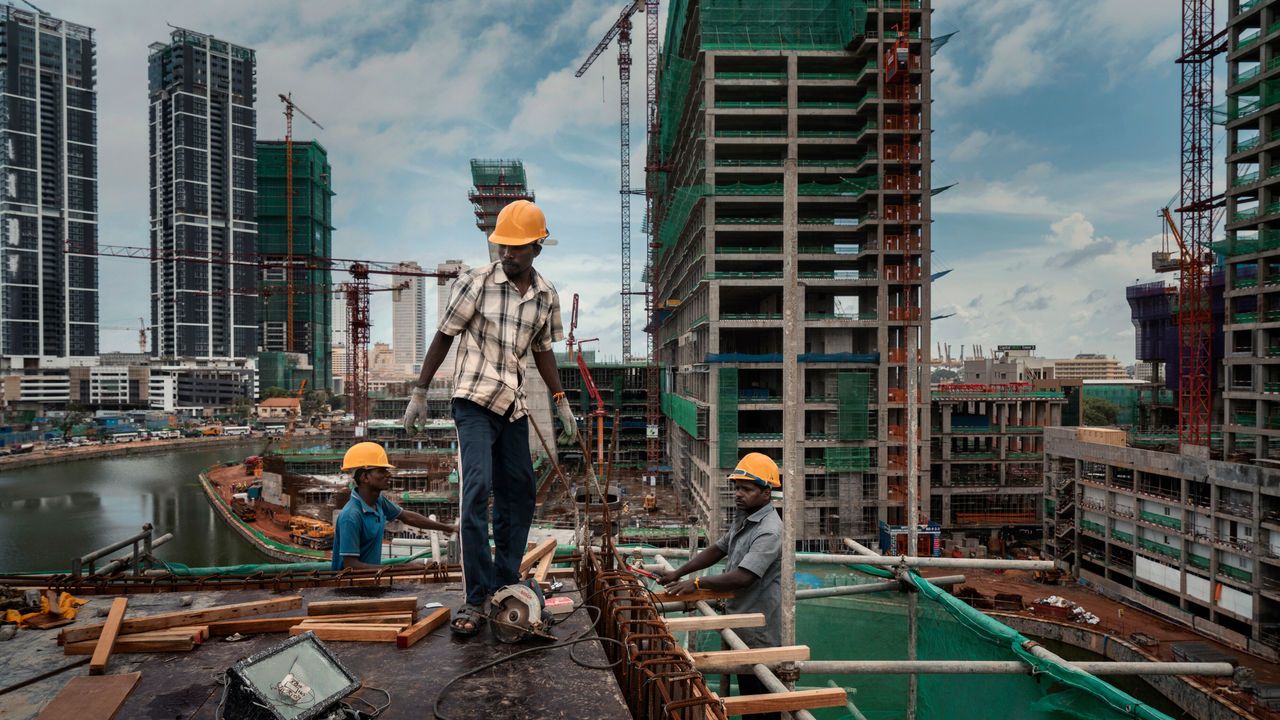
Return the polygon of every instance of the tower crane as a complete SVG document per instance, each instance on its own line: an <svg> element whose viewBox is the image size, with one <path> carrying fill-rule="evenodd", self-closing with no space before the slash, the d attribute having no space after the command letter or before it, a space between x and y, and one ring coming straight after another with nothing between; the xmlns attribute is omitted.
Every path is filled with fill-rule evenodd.
<svg viewBox="0 0 1280 720"><path fill-rule="evenodd" d="M651 321L659 305L657 295L657 245L652 236L655 225L656 173L663 171L658 144L659 116L657 111L658 91L657 79L659 52L659 0L630 0L620 15L578 70L576 76L580 78L614 39L618 39L620 88L621 234L622 274L622 342L624 361L631 359L631 316L630 297L641 293L645 298L647 361L646 376L646 463L648 472L656 473L661 461L660 412L660 387L656 352L658 327ZM646 252L648 270L645 274L647 287L643 293L631 292L630 196L638 193L630 188L630 43L631 17L642 10L645 14L646 56L646 123L647 137L645 197L650 236Z"/></svg>
<svg viewBox="0 0 1280 720"><path fill-rule="evenodd" d="M294 103L291 93L277 95L285 106L284 113L286 121L285 147L286 163L286 254L287 258L286 271L287 294L286 333L286 348L288 352L295 352L294 321L294 284L295 280L293 267L294 229L295 222L293 177L294 173L292 129L293 123L293 115L295 111L323 131L323 126Z"/></svg>
<svg viewBox="0 0 1280 720"><path fill-rule="evenodd" d="M576 72L575 77L582 77L615 38L618 46L618 63L620 86L620 157L621 265L622 351L624 362L631 357L631 249L630 226L631 204L630 167L631 163L630 97L631 41L632 15L645 9L645 0L632 0Z"/></svg>
<svg viewBox="0 0 1280 720"><path fill-rule="evenodd" d="M1181 103L1180 202L1181 226L1176 228L1168 208L1161 211L1179 246L1179 279L1177 323L1179 342L1179 442L1181 446L1210 446L1211 440L1212 388L1212 335L1208 285L1209 263L1213 224L1213 209L1221 200L1213 196L1213 128L1211 119L1214 56L1225 49L1225 29L1216 34L1213 30L1213 0L1182 0L1182 53L1177 61L1181 68Z"/></svg>

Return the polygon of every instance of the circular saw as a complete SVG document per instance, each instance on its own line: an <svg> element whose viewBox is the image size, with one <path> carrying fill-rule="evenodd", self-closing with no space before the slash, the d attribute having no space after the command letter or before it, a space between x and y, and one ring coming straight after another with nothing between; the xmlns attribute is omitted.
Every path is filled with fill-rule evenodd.
<svg viewBox="0 0 1280 720"><path fill-rule="evenodd" d="M500 641L506 643L516 643L533 636L555 640L555 636L549 634L550 617L545 611L545 601L540 586L533 580L523 583L508 585L495 592L491 601L491 626L495 637Z"/></svg>

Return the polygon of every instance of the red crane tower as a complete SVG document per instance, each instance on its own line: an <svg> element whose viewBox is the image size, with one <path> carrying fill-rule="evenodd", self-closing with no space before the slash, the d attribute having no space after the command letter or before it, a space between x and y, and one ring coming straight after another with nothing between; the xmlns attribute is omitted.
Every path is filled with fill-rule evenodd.
<svg viewBox="0 0 1280 720"><path fill-rule="evenodd" d="M1219 199L1213 197L1213 131L1211 117L1213 98L1213 57L1226 47L1220 41L1226 31L1215 35L1213 29L1214 0L1182 0L1182 54L1176 62L1181 65L1181 111L1180 196L1181 233L1174 232L1180 251L1177 323L1179 339L1180 376L1178 401L1179 413L1179 441L1182 446L1210 446L1212 395L1212 339L1211 312L1208 290L1208 268L1203 258L1209 257L1213 226L1212 211ZM1172 228L1172 219L1165 210L1165 218Z"/></svg>

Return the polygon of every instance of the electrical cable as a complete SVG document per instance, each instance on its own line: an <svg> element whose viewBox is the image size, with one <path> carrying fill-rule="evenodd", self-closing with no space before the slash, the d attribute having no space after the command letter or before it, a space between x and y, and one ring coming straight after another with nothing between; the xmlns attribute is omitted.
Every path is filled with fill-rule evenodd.
<svg viewBox="0 0 1280 720"><path fill-rule="evenodd" d="M585 662L575 655L574 646L587 642L598 641L602 643L612 643L625 650L624 644L614 638L600 637L586 637L587 633L593 629L598 616L580 633L571 639L548 645L526 649L484 664L453 677L440 688L433 701L432 712L434 720L450 720L440 712L440 705L449 688L459 681L483 671L492 668L519 657L545 651L566 647L571 647L569 655L572 661L579 666L595 670L609 670L622 662L622 657L608 664L598 665ZM565 619L583 607L593 608L585 600L565 615Z"/></svg>

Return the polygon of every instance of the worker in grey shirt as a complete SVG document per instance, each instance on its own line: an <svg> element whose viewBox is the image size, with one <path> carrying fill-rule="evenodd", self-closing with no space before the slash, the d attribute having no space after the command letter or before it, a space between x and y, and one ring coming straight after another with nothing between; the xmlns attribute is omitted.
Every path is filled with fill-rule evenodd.
<svg viewBox="0 0 1280 720"><path fill-rule="evenodd" d="M757 628L739 628L734 631L750 648L776 647L781 645L781 602L780 571L783 527L781 518L771 502L773 492L781 489L778 466L772 459L762 453L748 453L728 477L735 485L735 503L738 513L734 523L714 544L680 567L659 577L659 581L671 594L678 595L704 590L734 592L726 604L729 613L762 613L765 617L765 626ZM768 689L753 673L737 675L740 695L768 693ZM726 560L724 573L680 581L682 576L711 567L722 560ZM744 716L748 720L773 720L781 716L777 713Z"/></svg>

